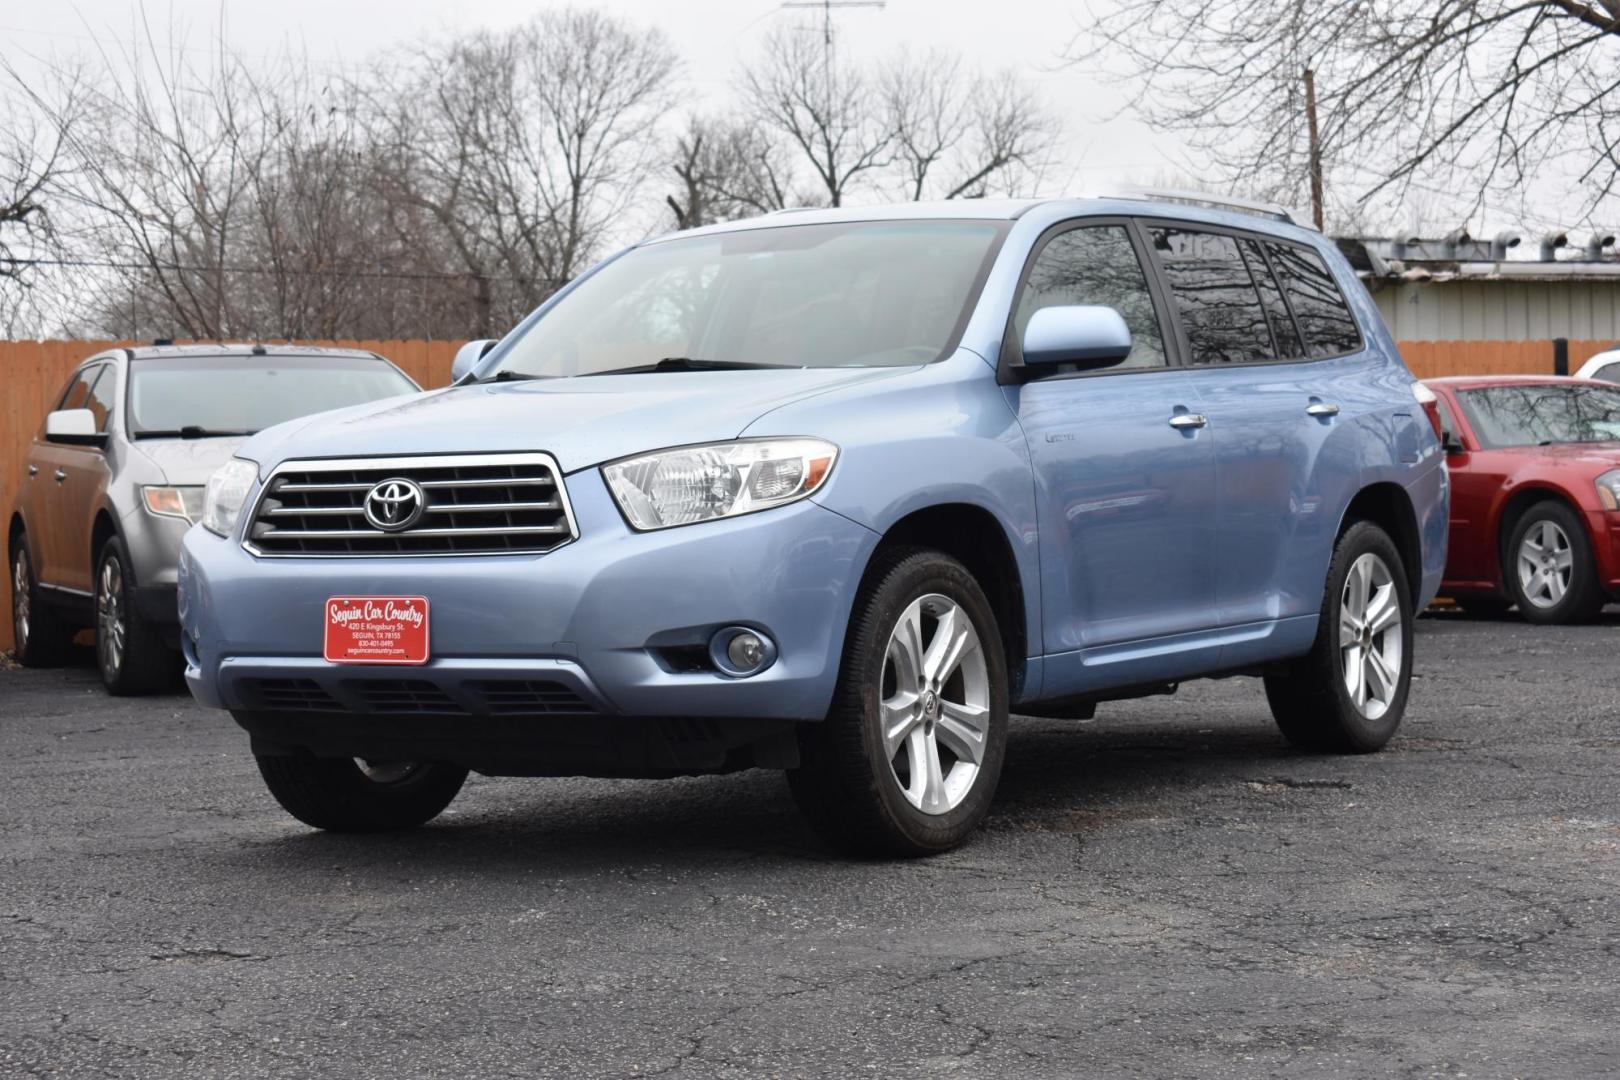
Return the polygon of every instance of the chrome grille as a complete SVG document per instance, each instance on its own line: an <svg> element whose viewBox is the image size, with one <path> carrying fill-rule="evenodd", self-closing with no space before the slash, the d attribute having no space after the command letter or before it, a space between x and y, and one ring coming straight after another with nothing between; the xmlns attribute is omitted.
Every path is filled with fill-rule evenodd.
<svg viewBox="0 0 1620 1080"><path fill-rule="evenodd" d="M558 468L547 454L514 454L287 462L276 469L258 500L244 543L251 552L264 556L372 556L545 553L570 541L577 535ZM368 520L365 510L367 495L380 483L400 479L410 480L421 489L423 504L419 518L402 531L385 531Z"/></svg>

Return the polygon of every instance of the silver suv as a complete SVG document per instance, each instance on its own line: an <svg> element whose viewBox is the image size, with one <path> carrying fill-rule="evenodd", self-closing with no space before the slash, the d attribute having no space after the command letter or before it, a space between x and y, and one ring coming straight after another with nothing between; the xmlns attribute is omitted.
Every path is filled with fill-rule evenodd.
<svg viewBox="0 0 1620 1080"><path fill-rule="evenodd" d="M98 666L107 689L115 694L143 693L174 683L179 670L176 577L181 538L201 512L205 483L247 438L263 428L322 411L419 392L418 385L377 354L355 350L241 344L144 347L103 352L84 361L71 375L27 455L8 532L16 658L29 667L60 663L75 631L96 628Z"/></svg>

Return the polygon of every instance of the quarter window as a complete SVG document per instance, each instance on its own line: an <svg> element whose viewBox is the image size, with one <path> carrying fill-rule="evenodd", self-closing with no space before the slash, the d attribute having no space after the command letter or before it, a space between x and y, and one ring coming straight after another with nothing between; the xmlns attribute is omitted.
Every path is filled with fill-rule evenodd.
<svg viewBox="0 0 1620 1080"><path fill-rule="evenodd" d="M1361 348L1361 338L1355 318L1327 266L1315 252L1298 246L1270 243L1267 248L1278 277L1291 303L1310 357L1323 358L1345 355Z"/></svg>
<svg viewBox="0 0 1620 1080"><path fill-rule="evenodd" d="M86 368L76 374L64 392L56 407L57 410L64 410L88 407L91 390L98 376L104 368L104 364L97 364Z"/></svg>
<svg viewBox="0 0 1620 1080"><path fill-rule="evenodd" d="M116 375L113 368L105 364L101 369L101 373L94 383L84 407L89 408L95 416L97 431L103 433L107 431L109 417L116 404L115 399Z"/></svg>
<svg viewBox="0 0 1620 1080"><path fill-rule="evenodd" d="M1188 338L1191 362L1197 366L1274 360L1276 353L1257 289L1242 256L1236 239L1227 235L1172 228L1156 228L1149 230Z"/></svg>
<svg viewBox="0 0 1620 1080"><path fill-rule="evenodd" d="M1132 334L1132 350L1118 368L1161 368L1167 363L1162 334L1144 271L1125 227L1118 224L1079 227L1052 237L1036 258L1022 292L1014 319L1015 338L1020 341L1034 312L1051 306L1098 305L1114 308L1124 319Z"/></svg>

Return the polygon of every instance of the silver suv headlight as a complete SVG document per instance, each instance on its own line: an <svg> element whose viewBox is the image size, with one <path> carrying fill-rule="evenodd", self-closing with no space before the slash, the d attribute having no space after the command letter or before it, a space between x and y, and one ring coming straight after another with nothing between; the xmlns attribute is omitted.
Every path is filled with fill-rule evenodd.
<svg viewBox="0 0 1620 1080"><path fill-rule="evenodd" d="M258 477L258 464L245 459L232 458L208 479L201 524L210 531L222 536L229 536L236 526L247 497Z"/></svg>
<svg viewBox="0 0 1620 1080"><path fill-rule="evenodd" d="M627 459L602 467L609 488L628 521L636 530L647 531L735 516L779 506L807 497L823 485L837 457L838 447L816 438L774 438L744 440L678 448Z"/></svg>

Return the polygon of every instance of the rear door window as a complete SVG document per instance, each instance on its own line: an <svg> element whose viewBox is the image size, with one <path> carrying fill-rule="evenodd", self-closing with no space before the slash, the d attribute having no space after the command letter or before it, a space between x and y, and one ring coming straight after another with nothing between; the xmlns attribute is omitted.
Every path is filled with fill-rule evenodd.
<svg viewBox="0 0 1620 1080"><path fill-rule="evenodd" d="M1296 328L1294 319L1257 241L1245 238L1239 241L1245 261L1257 286L1265 316L1275 343L1277 360L1290 360L1304 358L1306 354Z"/></svg>
<svg viewBox="0 0 1620 1080"><path fill-rule="evenodd" d="M1097 305L1114 308L1124 319L1132 335L1132 349L1125 362L1107 369L1164 367L1167 361L1162 332L1144 271L1125 225L1082 226L1056 235L1047 242L1032 265L1014 316L1015 340L1020 341L1034 312L1050 306Z"/></svg>
<svg viewBox="0 0 1620 1080"><path fill-rule="evenodd" d="M1236 237L1176 227L1153 227L1148 231L1188 339L1191 363L1198 365L1262 362L1278 358L1256 284L1239 249Z"/></svg>
<svg viewBox="0 0 1620 1080"><path fill-rule="evenodd" d="M1292 244L1268 243L1266 247L1279 280L1288 297L1305 343L1307 354L1312 358L1325 358L1345 355L1359 350L1363 343L1354 315L1327 266L1316 252Z"/></svg>

